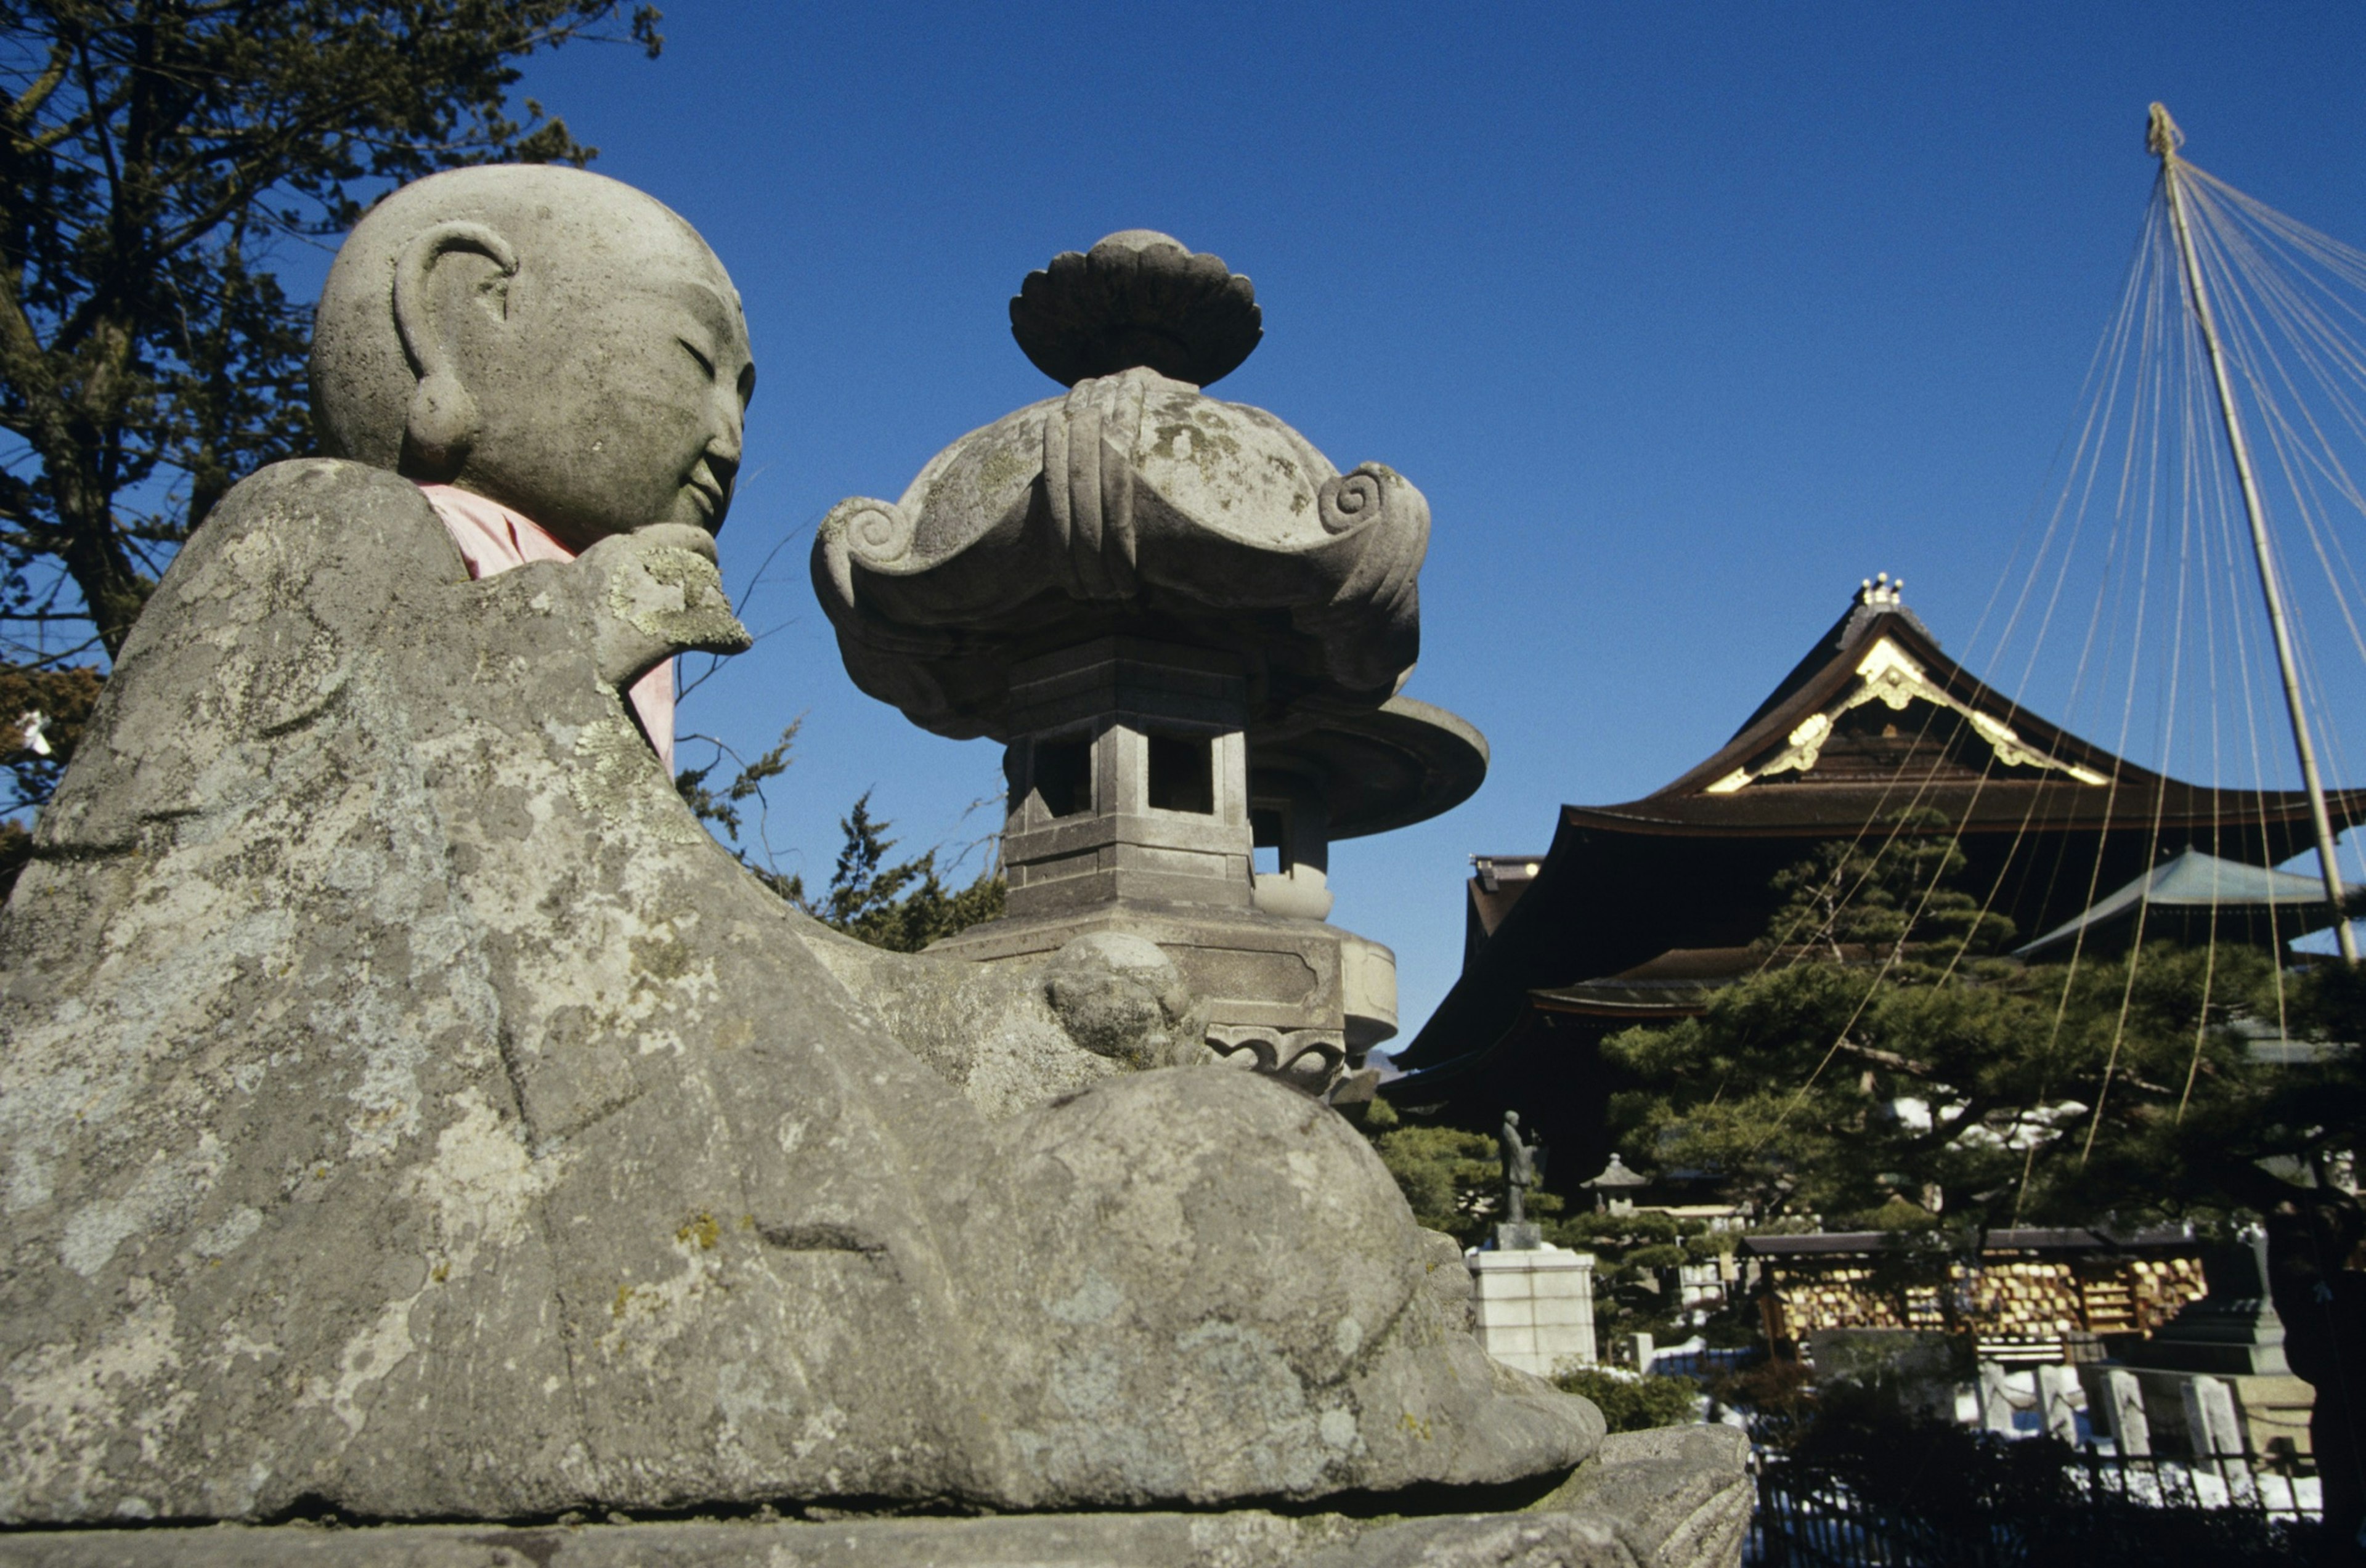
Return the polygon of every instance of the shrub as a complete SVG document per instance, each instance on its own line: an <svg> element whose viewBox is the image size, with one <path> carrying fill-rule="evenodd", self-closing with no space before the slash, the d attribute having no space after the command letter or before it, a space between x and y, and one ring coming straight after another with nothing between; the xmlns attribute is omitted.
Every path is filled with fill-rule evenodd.
<svg viewBox="0 0 2366 1568"><path fill-rule="evenodd" d="M1650 1375L1628 1377L1593 1368L1580 1368L1559 1374L1553 1381L1565 1392L1580 1394L1596 1404L1605 1416L1608 1431L1615 1433L1692 1423L1696 1416L1699 1385L1689 1378Z"/></svg>

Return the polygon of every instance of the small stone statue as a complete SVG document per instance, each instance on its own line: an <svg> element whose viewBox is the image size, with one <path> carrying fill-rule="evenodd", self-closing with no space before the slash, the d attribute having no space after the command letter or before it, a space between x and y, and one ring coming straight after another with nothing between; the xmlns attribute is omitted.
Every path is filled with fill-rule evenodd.
<svg viewBox="0 0 2366 1568"><path fill-rule="evenodd" d="M1506 1224L1516 1226L1526 1224L1524 1191L1540 1185L1539 1160L1544 1146L1523 1143L1518 1131L1519 1119L1517 1111L1506 1111L1499 1137L1502 1173L1506 1190Z"/></svg>

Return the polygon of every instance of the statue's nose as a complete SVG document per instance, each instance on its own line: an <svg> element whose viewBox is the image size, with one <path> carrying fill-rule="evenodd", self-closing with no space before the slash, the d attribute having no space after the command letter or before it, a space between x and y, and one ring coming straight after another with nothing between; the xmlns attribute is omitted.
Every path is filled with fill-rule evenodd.
<svg viewBox="0 0 2366 1568"><path fill-rule="evenodd" d="M744 419L735 396L717 400L717 417L704 452L707 464L717 479L727 486L740 466L743 447Z"/></svg>
<svg viewBox="0 0 2366 1568"><path fill-rule="evenodd" d="M718 479L727 483L735 476L740 465L741 446L736 437L727 442L719 441L710 443L705 454L707 465Z"/></svg>

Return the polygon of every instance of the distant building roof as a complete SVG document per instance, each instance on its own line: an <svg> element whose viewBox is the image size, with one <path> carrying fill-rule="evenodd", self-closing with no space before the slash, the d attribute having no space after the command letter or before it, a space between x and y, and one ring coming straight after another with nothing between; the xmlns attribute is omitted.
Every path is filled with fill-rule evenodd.
<svg viewBox="0 0 2366 1568"><path fill-rule="evenodd" d="M2011 1251L2054 1251L2191 1249L2198 1244L2191 1232L2180 1227L2162 1227L2138 1231L2117 1236L2082 1227L2045 1228L2024 1227L1987 1231L1983 1253ZM1738 1253L1770 1258L1869 1255L1907 1246L1907 1239L1897 1232L1867 1231L1795 1235L1756 1235L1746 1236L1736 1245Z"/></svg>
<svg viewBox="0 0 2366 1568"><path fill-rule="evenodd" d="M1650 1185L1650 1179L1633 1171L1625 1166L1620 1156L1613 1151L1605 1169L1598 1175L1579 1184L1583 1188L1603 1190L1633 1189Z"/></svg>
<svg viewBox="0 0 2366 1568"><path fill-rule="evenodd" d="M2221 941L2248 941L2270 946L2331 923L2335 918L2319 878L2226 860L2188 848L2123 886L2088 909L2017 950L2015 956L2036 960L2067 955L2076 943L2087 950L2124 946L2134 939L2140 915L2148 935L2185 937L2213 933ZM2347 889L2353 897L2366 891L2349 884Z"/></svg>

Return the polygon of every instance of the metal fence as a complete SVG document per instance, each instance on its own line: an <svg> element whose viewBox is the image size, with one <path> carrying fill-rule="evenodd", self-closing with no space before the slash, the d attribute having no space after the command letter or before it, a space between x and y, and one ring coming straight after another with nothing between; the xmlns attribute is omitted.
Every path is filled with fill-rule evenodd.
<svg viewBox="0 0 2366 1568"><path fill-rule="evenodd" d="M2087 1448L2066 1455L2056 1483L2013 1495L1970 1501L1959 1495L1930 1508L1869 1500L1844 1475L1762 1451L1756 1460L1759 1503L1744 1561L1778 1568L2016 1568L2060 1562L2089 1568L2206 1563L2234 1568L2282 1568L2307 1562L2305 1541L2321 1512L2316 1476L2306 1461L2244 1453L2189 1459L2120 1456Z"/></svg>
<svg viewBox="0 0 2366 1568"><path fill-rule="evenodd" d="M1655 1351L1648 1371L1654 1375L1690 1375L1706 1382L1718 1374L1735 1372L1765 1359L1766 1353L1761 1346L1735 1348L1717 1348L1689 1350L1673 1349Z"/></svg>

